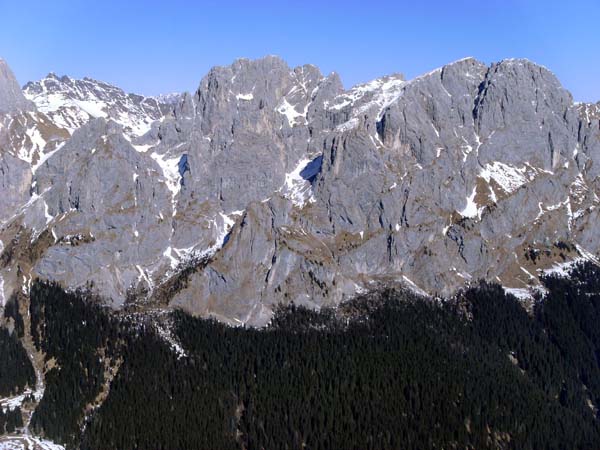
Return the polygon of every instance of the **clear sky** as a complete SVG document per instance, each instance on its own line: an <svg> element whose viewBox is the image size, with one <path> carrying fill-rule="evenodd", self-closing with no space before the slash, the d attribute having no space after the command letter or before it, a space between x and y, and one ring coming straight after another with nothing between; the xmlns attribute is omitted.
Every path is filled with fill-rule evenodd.
<svg viewBox="0 0 600 450"><path fill-rule="evenodd" d="M465 56L473 56L486 63L510 57L526 57L551 69L579 101L600 101L600 0L482 0L344 1L328 0L280 1L226 0L205 2L176 0L31 1L0 0L0 56L7 60L21 83L41 78L50 71L75 77L89 76L116 84L127 91L150 95L194 89L211 66L229 64L237 57L255 58L269 54L281 55L291 66L309 63L319 66L324 73L339 72L346 87L389 73L401 72L410 78Z"/></svg>

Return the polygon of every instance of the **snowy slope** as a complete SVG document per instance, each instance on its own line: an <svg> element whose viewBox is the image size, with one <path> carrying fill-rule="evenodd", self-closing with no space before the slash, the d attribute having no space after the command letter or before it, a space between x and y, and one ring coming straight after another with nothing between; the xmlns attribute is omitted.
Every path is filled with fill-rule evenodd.
<svg viewBox="0 0 600 450"><path fill-rule="evenodd" d="M152 122L159 120L171 110L171 105L178 100L176 95L152 98L126 93L121 89L107 83L89 78L78 80L65 76L59 77L51 73L45 78L37 82L30 82L23 89L25 96L34 102L39 111L49 116L56 125L72 132L91 119L100 117L113 120L122 125L126 133L132 136L141 136L149 130Z"/></svg>

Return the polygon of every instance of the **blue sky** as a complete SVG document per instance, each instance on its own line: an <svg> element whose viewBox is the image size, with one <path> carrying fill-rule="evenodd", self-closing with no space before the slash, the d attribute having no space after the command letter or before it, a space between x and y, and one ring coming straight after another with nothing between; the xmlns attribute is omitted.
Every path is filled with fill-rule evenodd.
<svg viewBox="0 0 600 450"><path fill-rule="evenodd" d="M509 57L526 57L550 68L579 101L600 101L600 0L543 1L508 0L352 1L223 1L199 2L178 0L158 1L28 1L0 0L0 56L7 60L21 83L42 77L50 71L75 77L89 76L113 83L128 91L151 95L175 91L194 90L210 66L230 64L237 56L254 58L270 54L280 55L292 66L309 63L319 66L324 73L339 72L346 87L389 73L401 72L410 78L465 56L473 56L488 64Z"/></svg>

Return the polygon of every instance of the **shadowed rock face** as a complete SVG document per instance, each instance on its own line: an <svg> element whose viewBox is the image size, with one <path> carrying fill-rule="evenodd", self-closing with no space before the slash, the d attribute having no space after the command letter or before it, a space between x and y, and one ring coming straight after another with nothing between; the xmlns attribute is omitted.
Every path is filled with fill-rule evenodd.
<svg viewBox="0 0 600 450"><path fill-rule="evenodd" d="M593 225L597 219L600 157L600 105L577 104L549 70L525 60L506 60L487 66L469 57L409 81L397 73L344 91L338 75L323 76L315 66L290 67L277 57L238 61L229 66L213 68L202 80L196 92L161 101L134 96L99 82L52 77L26 86L26 93L39 107L35 111L12 110L0 125L0 179L11 193L0 201L1 238L5 252L29 230L28 239L45 243L24 279L36 276L57 280L69 287L92 286L117 307L127 299L177 307L232 323L266 324L274 304L292 301L314 307L336 304L377 283L403 283L417 290L448 295L471 280L485 278L522 291L536 286L538 272L580 257L595 259L600 250L600 238ZM24 283L14 270L19 258L14 258L1 271L6 296ZM90 108L91 97L101 104L102 115L84 114L72 108Z"/></svg>

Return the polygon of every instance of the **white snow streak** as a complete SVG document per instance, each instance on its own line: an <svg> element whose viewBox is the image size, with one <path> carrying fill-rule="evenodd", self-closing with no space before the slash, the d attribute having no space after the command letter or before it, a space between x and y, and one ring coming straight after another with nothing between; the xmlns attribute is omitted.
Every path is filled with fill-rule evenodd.
<svg viewBox="0 0 600 450"><path fill-rule="evenodd" d="M403 274L402 278L407 285L411 290L419 295L425 296L429 295L415 283L410 279L404 275Z"/></svg>
<svg viewBox="0 0 600 450"><path fill-rule="evenodd" d="M157 332L162 339L169 344L170 348L177 354L177 358L178 360L182 358L187 356L186 352L181 345L173 335L170 329L169 330L167 325L158 324L155 324L155 328Z"/></svg>
<svg viewBox="0 0 600 450"><path fill-rule="evenodd" d="M33 165L31 169L33 174L35 174L38 169L52 156L64 147L64 143L61 143L53 150L49 152L41 154L37 162Z"/></svg>
<svg viewBox="0 0 600 450"><path fill-rule="evenodd" d="M166 186L171 191L172 197L173 217L176 213L176 202L175 197L179 192L181 187L179 169L179 162L181 158L180 156L169 158L162 154L161 154L155 152L150 155L157 163L160 167L162 171Z"/></svg>
<svg viewBox="0 0 600 450"><path fill-rule="evenodd" d="M474 187L471 195L466 198L466 205L464 209L460 211L458 211L463 217L467 217L472 218L478 216L478 210L477 205L474 200L476 193L476 187Z"/></svg>
<svg viewBox="0 0 600 450"><path fill-rule="evenodd" d="M0 307L4 308L6 300L5 298L4 289L4 281L2 275L0 275Z"/></svg>
<svg viewBox="0 0 600 450"><path fill-rule="evenodd" d="M312 203L314 200L311 195L311 183L303 178L300 174L312 160L308 158L302 158L292 172L286 174L284 186L280 190L283 196L292 201L295 206L301 207L308 201Z"/></svg>
<svg viewBox="0 0 600 450"><path fill-rule="evenodd" d="M520 300L528 300L533 299L533 295L529 289L523 288L513 288L503 287L504 290L506 294L511 294Z"/></svg>
<svg viewBox="0 0 600 450"><path fill-rule="evenodd" d="M241 94L241 93L236 95L236 99L239 100L249 101L253 99L253 93Z"/></svg>

